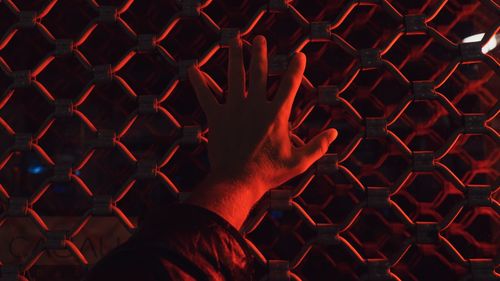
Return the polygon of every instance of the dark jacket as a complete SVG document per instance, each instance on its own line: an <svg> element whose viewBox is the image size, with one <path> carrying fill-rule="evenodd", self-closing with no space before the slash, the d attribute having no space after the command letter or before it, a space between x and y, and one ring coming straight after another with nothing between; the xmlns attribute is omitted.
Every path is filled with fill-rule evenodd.
<svg viewBox="0 0 500 281"><path fill-rule="evenodd" d="M197 206L186 204L174 204L162 208L149 215L139 229L129 240L112 251L95 265L86 277L85 281L116 280L126 281L139 280L149 281L176 280L254 280L254 258L243 238L237 230L220 216L206 209Z"/></svg>

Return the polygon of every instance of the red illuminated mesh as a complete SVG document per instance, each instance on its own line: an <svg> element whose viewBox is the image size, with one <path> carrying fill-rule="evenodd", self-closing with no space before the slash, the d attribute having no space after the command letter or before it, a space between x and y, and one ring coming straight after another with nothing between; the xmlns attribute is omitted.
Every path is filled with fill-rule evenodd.
<svg viewBox="0 0 500 281"><path fill-rule="evenodd" d="M224 89L227 83L227 40L240 31L247 60L253 36L263 33L269 43L270 95L274 92L292 54L300 50L307 55L307 67L289 120L294 144L301 145L325 128L336 127L340 133L327 154L304 173L265 195L241 230L259 258L260 273L276 281L283 277L299 280L489 280L498 279L499 218L498 214L499 138L498 128L499 48L484 54L481 49L499 31L498 5L493 0L475 1L458 0L290 1L280 0L242 1L150 0L42 1L0 0L0 199L1 280L75 280L110 249L133 232L145 210L154 205L183 200L209 170L206 153L207 133L206 120L186 77L186 69L196 62ZM485 32L481 41L462 43L463 38Z"/></svg>

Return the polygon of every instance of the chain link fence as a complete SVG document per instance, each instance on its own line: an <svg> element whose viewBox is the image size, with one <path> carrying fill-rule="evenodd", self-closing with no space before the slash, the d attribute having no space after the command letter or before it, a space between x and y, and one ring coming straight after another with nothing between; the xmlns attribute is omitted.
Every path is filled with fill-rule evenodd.
<svg viewBox="0 0 500 281"><path fill-rule="evenodd" d="M259 277L269 280L498 280L499 210L499 63L500 48L495 49L500 20L498 2L491 0L387 0L309 1L268 0L240 1L218 0L140 0L38 1L2 0L0 9L0 280L77 280L103 255L130 236L141 222L141 217L150 206L183 200L209 170L206 149L208 138L207 122L186 76L186 69L196 62L222 88L227 87L227 42L238 32L242 35L246 64L249 58L252 38L260 33L267 37L269 53L269 99L273 94L293 52L305 52L308 62L289 122L293 144L302 145L324 128L336 127L340 134L325 156L304 173L265 195L252 212L241 231L259 259Z"/></svg>

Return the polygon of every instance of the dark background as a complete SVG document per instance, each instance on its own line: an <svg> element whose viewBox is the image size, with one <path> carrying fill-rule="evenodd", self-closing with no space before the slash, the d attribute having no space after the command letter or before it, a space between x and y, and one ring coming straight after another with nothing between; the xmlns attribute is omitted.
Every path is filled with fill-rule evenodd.
<svg viewBox="0 0 500 281"><path fill-rule="evenodd" d="M290 120L294 143L299 146L327 127L338 128L339 135L326 156L304 173L264 197L252 213L241 232L262 256L259 265L260 278L269 273L273 281L287 275L296 280L493 280L498 276L499 217L498 212L499 137L498 106L500 47L483 56L480 48L499 30L499 5L494 1L430 1L418 0L338 1L204 1L145 0L125 1L26 1L0 1L0 273L2 280L78 280L92 264L131 234L147 208L184 199L209 170L206 152L207 123L184 72L195 60L222 88L226 88L227 39L238 30L243 34L246 64L254 35L263 34L267 37L270 63L269 98L274 94L290 56L296 51L305 52L308 61L303 82L295 100ZM481 43L462 44L463 38L480 33L487 33Z"/></svg>

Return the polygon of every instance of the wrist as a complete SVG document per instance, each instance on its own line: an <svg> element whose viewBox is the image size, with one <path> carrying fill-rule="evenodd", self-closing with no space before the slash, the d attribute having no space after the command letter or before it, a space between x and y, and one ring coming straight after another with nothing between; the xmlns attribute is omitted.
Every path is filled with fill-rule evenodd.
<svg viewBox="0 0 500 281"><path fill-rule="evenodd" d="M219 173L209 173L206 177L195 189L189 198L184 203L192 204L203 207L216 213L230 223L238 230L243 223L251 209L260 198L264 195L265 191L259 179L248 177L236 177L227 175L223 175Z"/></svg>
<svg viewBox="0 0 500 281"><path fill-rule="evenodd" d="M269 189L263 179L261 175L253 169L246 167L243 171L237 170L231 170L231 168L217 169L211 170L208 174L205 179L211 183L237 186L242 189L247 189L257 196L261 196Z"/></svg>

